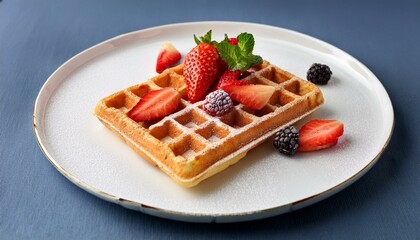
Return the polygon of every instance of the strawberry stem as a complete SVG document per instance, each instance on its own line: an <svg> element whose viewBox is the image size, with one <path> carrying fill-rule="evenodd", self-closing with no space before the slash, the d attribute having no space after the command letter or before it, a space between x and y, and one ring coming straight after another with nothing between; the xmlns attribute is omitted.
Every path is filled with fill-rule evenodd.
<svg viewBox="0 0 420 240"><path fill-rule="evenodd" d="M194 40L196 43L198 45L202 43L204 43L211 44L216 46L218 43L216 41L212 41L212 30L209 30L204 36L200 36L199 39L194 33Z"/></svg>

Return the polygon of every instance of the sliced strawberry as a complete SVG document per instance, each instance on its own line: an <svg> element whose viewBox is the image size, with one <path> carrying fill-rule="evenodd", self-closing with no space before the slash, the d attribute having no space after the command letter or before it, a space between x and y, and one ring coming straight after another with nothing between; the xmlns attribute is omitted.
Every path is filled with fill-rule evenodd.
<svg viewBox="0 0 420 240"><path fill-rule="evenodd" d="M339 137L343 135L344 131L344 124L336 120L311 120L303 126L301 128L299 131L299 146L297 150L301 152L312 151L318 150L330 147L336 144Z"/></svg>
<svg viewBox="0 0 420 240"><path fill-rule="evenodd" d="M156 72L159 73L163 72L166 69L174 65L181 59L181 55L179 51L170 43L167 42L162 45L157 58L156 68Z"/></svg>
<svg viewBox="0 0 420 240"><path fill-rule="evenodd" d="M226 85L221 88L228 93L232 99L254 110L258 110L264 107L268 102L275 90L273 86L264 85L260 84L251 84L247 85Z"/></svg>
<svg viewBox="0 0 420 240"><path fill-rule="evenodd" d="M128 116L135 121L139 122L152 120L161 118L170 114L174 112L178 107L181 97L179 93L175 89L171 87L167 87L165 88L151 91L145 94L135 106L128 112Z"/></svg>

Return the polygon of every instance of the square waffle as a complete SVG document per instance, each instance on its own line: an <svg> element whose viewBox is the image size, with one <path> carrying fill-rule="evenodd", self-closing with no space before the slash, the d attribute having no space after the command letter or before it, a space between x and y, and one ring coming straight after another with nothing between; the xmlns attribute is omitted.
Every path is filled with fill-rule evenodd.
<svg viewBox="0 0 420 240"><path fill-rule="evenodd" d="M100 121L128 144L136 152L152 164L158 167L180 185L186 187L190 187L238 162L247 152L267 139L280 129L292 124L317 109L324 101L322 93L317 86L265 61L254 72L245 78L251 83L270 85L276 89L268 104L260 110L254 110L236 102L232 111L221 117L214 117L207 114L202 108L203 101L191 104L187 99L187 89L184 78L182 65L171 68L145 82L138 84L117 92L99 101L95 107L94 114ZM136 122L127 116L128 111L136 105L140 98L150 91L160 89L168 86L173 87L181 94L182 98L177 111L163 118L154 121Z"/></svg>

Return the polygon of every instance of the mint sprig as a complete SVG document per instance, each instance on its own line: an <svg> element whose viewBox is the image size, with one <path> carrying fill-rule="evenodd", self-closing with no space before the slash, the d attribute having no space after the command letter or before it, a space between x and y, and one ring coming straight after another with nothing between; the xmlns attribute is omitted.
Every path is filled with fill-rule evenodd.
<svg viewBox="0 0 420 240"><path fill-rule="evenodd" d="M225 39L216 45L220 56L222 60L226 62L228 66L229 70L233 71L236 70L245 71L249 69L250 67L261 64L263 63L263 59L259 56L252 53L255 43L253 35L245 32L237 35L238 45L233 45L229 43L228 37L229 36L225 35Z"/></svg>

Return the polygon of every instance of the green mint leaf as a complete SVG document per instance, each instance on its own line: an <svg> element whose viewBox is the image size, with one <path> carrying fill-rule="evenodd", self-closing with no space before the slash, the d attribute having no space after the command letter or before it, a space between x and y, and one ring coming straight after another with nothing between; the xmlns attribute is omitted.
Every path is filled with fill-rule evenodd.
<svg viewBox="0 0 420 240"><path fill-rule="evenodd" d="M236 66L239 59L238 58L235 48L229 43L227 38L226 38L215 46L217 47L220 56L224 62L225 61L228 65L228 68L231 70L237 69L237 67Z"/></svg>
<svg viewBox="0 0 420 240"><path fill-rule="evenodd" d="M252 34L245 33L242 33L237 37L238 41L238 46L241 50L243 55L246 56L253 53L252 52L254 47L255 42Z"/></svg>
<svg viewBox="0 0 420 240"><path fill-rule="evenodd" d="M262 64L263 60L260 56L252 54L255 42L252 34L246 33L242 33L237 37L238 41L238 45L236 46L229 43L227 34L225 35L225 39L216 45L220 56L227 64L229 69L233 71L235 70L246 71L251 67L257 65Z"/></svg>
<svg viewBox="0 0 420 240"><path fill-rule="evenodd" d="M263 63L263 60L261 56L257 55L252 55L251 57L250 55L249 62L251 67L254 66L259 65Z"/></svg>

